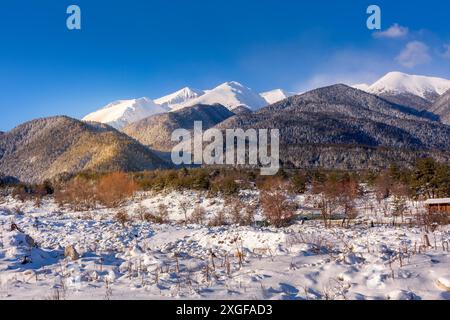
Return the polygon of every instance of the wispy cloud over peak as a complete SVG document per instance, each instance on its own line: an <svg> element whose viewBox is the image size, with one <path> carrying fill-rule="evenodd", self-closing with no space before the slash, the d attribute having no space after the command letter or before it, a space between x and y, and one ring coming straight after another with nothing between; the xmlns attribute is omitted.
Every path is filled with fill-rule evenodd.
<svg viewBox="0 0 450 320"><path fill-rule="evenodd" d="M429 47L425 43L418 41L412 41L407 44L405 48L401 51L399 55L397 56L396 61L406 68L413 68L419 65L430 63L432 60L431 56L429 52Z"/></svg>
<svg viewBox="0 0 450 320"><path fill-rule="evenodd" d="M375 32L374 35L375 38L392 38L390 39L402 38L408 35L409 31L409 28L400 25L396 23L384 31Z"/></svg>

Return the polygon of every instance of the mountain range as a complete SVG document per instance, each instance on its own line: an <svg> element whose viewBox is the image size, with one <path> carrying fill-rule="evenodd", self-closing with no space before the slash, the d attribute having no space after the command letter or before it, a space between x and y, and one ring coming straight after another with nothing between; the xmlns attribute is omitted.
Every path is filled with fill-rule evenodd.
<svg viewBox="0 0 450 320"><path fill-rule="evenodd" d="M116 101L86 116L82 120L93 121L108 124L120 130L129 124L136 122L152 115L178 110L195 105L206 105L221 104L230 110L246 108L252 111L256 111L264 107L298 94L280 89L273 90L261 93L256 93L251 89L235 81L231 81L222 84L212 89L206 90L193 89L188 87L154 100L146 98ZM446 119L445 108L433 107L437 99L450 89L450 80L439 78L405 74L400 72L390 72L372 84L358 84L353 87L381 97L395 104L411 107L421 112L423 116L435 120L441 118Z"/></svg>
<svg viewBox="0 0 450 320"><path fill-rule="evenodd" d="M210 105L219 104L225 107L232 111L238 107L242 112L242 107L254 111L284 99L294 94L278 89L260 94L258 94L251 89L235 81L231 81L222 84L210 90L200 90L187 87L163 97L153 100L149 98L144 98L129 100L123 100L112 103L84 117L83 120L90 121L94 121L110 125L117 129L121 129L127 125L138 121L155 114L160 114L165 112L178 110L195 105Z"/></svg>
<svg viewBox="0 0 450 320"><path fill-rule="evenodd" d="M345 85L335 85L314 90L301 95L291 97L250 114L238 115L226 120L218 125L219 129L279 128L281 138L281 149L280 154L284 165L290 167L321 167L347 169L361 169L376 166L388 165L392 162L399 162L403 164L412 164L419 154L433 156L437 150L444 151L439 153L441 157L447 157L450 150L450 126L424 118L417 109L392 103L385 99Z"/></svg>
<svg viewBox="0 0 450 320"><path fill-rule="evenodd" d="M190 106L200 104L207 105L220 104L232 111L234 108L242 106L246 107L251 110L257 110L267 105L268 103L263 97L256 93L251 89L237 82L233 81L231 82L227 82L218 86L214 89L205 91L205 94L193 99L187 101L179 105L172 108L174 110L178 110Z"/></svg>
<svg viewBox="0 0 450 320"><path fill-rule="evenodd" d="M181 128L192 130L194 121L202 121L204 129L215 127L221 129L266 129L275 128L281 130L281 160L284 167L343 169L361 169L385 167L395 162L401 166L411 166L418 157L430 156L440 161L450 162L450 81L443 79L410 75L394 72L388 74L373 84L349 86L340 84L317 89L296 95L279 89L259 94L236 82L227 82L211 90L197 90L186 88L156 100L145 98L117 101L87 116L81 121L63 116L34 120L23 124L6 133L0 133L0 175L28 182L36 182L82 171L136 171L169 167L170 163L163 159L174 145L170 138L173 130Z"/></svg>

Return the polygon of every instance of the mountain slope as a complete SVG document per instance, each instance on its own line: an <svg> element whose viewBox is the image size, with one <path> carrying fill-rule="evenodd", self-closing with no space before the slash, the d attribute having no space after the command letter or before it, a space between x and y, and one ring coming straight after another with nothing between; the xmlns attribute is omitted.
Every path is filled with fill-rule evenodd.
<svg viewBox="0 0 450 320"><path fill-rule="evenodd" d="M155 114L167 112L169 108L158 105L150 99L144 97L144 98L117 101L107 105L107 106L84 117L83 120L107 124L117 129L119 129L128 124L142 119Z"/></svg>
<svg viewBox="0 0 450 320"><path fill-rule="evenodd" d="M174 130L179 129L185 129L192 130L194 126L194 121L202 121L204 131L212 127L230 117L235 115L222 105L196 105L191 107L187 107L176 111L152 116L132 124L125 127L123 131L131 137L137 140L141 143L150 147L155 150L165 152L170 151L177 142L171 142L171 135Z"/></svg>
<svg viewBox="0 0 450 320"><path fill-rule="evenodd" d="M450 127L421 117L417 110L394 104L376 96L344 85L337 85L329 87L317 89L299 96L294 96L262 109L256 113L236 116L221 123L218 127L222 129L231 128L276 128L280 130L282 148L280 154L284 163L297 167L305 166L353 169L365 169L368 164L380 166L389 165L388 160L410 162L419 154L431 154L435 150L450 151Z"/></svg>
<svg viewBox="0 0 450 320"><path fill-rule="evenodd" d="M450 125L450 90L449 90L436 100L436 101L430 110L430 112L431 112L439 116L441 121L442 122L446 124Z"/></svg>
<svg viewBox="0 0 450 320"><path fill-rule="evenodd" d="M276 89L270 91L264 92L260 94L268 104L272 104L278 102L287 98L295 95L295 93L288 92L281 89Z"/></svg>
<svg viewBox="0 0 450 320"><path fill-rule="evenodd" d="M106 125L94 123L86 123L62 116L34 120L21 125L6 133L0 138L0 172L6 175L15 177L26 182L38 182L55 177L64 173L71 174L85 170L104 171L118 170L125 171L136 171L166 166L162 160L153 154L150 150L129 137Z"/></svg>
<svg viewBox="0 0 450 320"><path fill-rule="evenodd" d="M397 104L406 105L417 109L418 110L428 110L436 99L445 92L450 89L450 80L440 78L414 75L411 75L399 72L390 72L370 86L365 84L359 85L355 85L354 87L367 92L383 97L392 102Z"/></svg>
<svg viewBox="0 0 450 320"><path fill-rule="evenodd" d="M253 91L249 88L244 86L237 82L227 82L211 90L209 90L203 95L195 99L188 101L187 103L181 104L173 108L173 110L179 110L185 107L191 106L199 104L207 105L220 104L226 107L230 110L240 106L244 106L252 110L257 110L267 105L267 102L258 94Z"/></svg>
<svg viewBox="0 0 450 320"><path fill-rule="evenodd" d="M194 89L187 87L184 88L169 95L168 95L155 100L155 103L164 107L171 108L178 105L187 103L187 102L199 97L205 94L205 92L201 90Z"/></svg>

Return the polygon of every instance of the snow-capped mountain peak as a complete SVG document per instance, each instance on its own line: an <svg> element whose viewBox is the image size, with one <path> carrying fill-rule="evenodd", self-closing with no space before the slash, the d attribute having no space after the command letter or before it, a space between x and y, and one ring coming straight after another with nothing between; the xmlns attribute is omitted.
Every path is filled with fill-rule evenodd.
<svg viewBox="0 0 450 320"><path fill-rule="evenodd" d="M260 95L265 99L268 104L273 104L277 102L281 101L289 97L296 95L295 93L284 91L286 90L280 89L275 89L273 90L261 93Z"/></svg>
<svg viewBox="0 0 450 320"><path fill-rule="evenodd" d="M185 107L197 104L204 104L209 105L216 104L220 104L231 110L240 106L243 106L248 108L254 110L264 107L267 103L260 95L249 88L235 81L230 81L222 84L211 90L205 91L205 94L195 99L191 100L186 103L181 104L173 108L175 110L181 109Z"/></svg>
<svg viewBox="0 0 450 320"><path fill-rule="evenodd" d="M182 104L199 97L206 93L205 92L201 90L194 89L187 87L185 87L180 90L173 93L157 99L156 98L155 103L156 103L170 108L176 105Z"/></svg>
<svg viewBox="0 0 450 320"><path fill-rule="evenodd" d="M407 74L400 72L390 72L377 81L373 84L367 87L361 85L353 86L359 89L375 94L380 95L411 94L426 99L435 98L443 94L450 89L450 80L441 78Z"/></svg>
<svg viewBox="0 0 450 320"><path fill-rule="evenodd" d="M236 81L230 81L221 84L214 88L209 90L199 90L188 87L183 88L175 92L155 100L144 98L116 101L84 117L83 120L105 123L110 125L120 130L125 126L156 114L178 110L198 104L209 105L220 104L231 110L241 107L247 108L251 110L257 110L270 104L286 99L294 94L281 89L277 89L260 94Z"/></svg>
<svg viewBox="0 0 450 320"><path fill-rule="evenodd" d="M110 125L115 128L120 129L126 125L133 122L138 121L149 116L160 113L166 112L169 110L165 107L157 104L151 99L144 97L143 98L124 100L119 100L109 104L99 110L92 113L84 117L82 120L104 123Z"/></svg>

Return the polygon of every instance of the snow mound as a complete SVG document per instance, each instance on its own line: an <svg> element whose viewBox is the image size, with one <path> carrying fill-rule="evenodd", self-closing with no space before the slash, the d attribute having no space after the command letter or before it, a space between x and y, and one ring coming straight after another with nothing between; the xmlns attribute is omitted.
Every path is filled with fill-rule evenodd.
<svg viewBox="0 0 450 320"><path fill-rule="evenodd" d="M194 238L197 240L200 246L208 248L218 248L225 251L232 252L236 252L237 250L241 250L268 255L283 251L282 247L286 242L287 237L285 233L266 231L260 231L249 229L239 228L234 231L224 230L214 230L214 232L204 231L197 233Z"/></svg>
<svg viewBox="0 0 450 320"><path fill-rule="evenodd" d="M6 249L5 256L9 261L9 268L14 269L36 269L42 266L55 263L58 257L62 255L55 251L49 251L38 248L34 240L28 235L15 230L16 231L7 232L4 236L4 241Z"/></svg>
<svg viewBox="0 0 450 320"><path fill-rule="evenodd" d="M412 292L404 290L395 290L387 294L386 298L389 300L420 300L420 297L419 297L415 294Z"/></svg>

